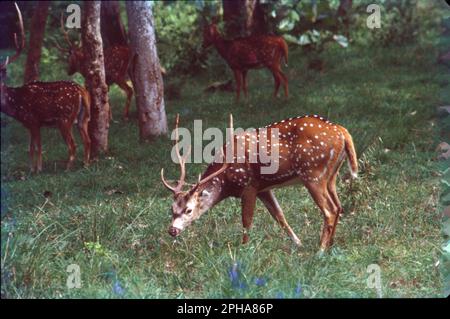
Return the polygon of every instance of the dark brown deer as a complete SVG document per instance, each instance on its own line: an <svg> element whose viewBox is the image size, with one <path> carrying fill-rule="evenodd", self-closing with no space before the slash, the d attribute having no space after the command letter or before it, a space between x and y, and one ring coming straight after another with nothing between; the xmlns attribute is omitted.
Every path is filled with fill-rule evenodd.
<svg viewBox="0 0 450 319"><path fill-rule="evenodd" d="M277 97L278 91L281 83L284 88L285 97L288 98L288 79L281 70L281 60L284 59L287 66L288 56L288 48L287 44L283 38L278 36L262 35L257 35L229 40L225 40L218 30L214 21L212 24L205 26L203 33L203 47L206 48L213 44L232 70L234 74L236 85L236 100L239 101L241 88L242 87L246 98L248 96L247 73L249 69L267 68L272 72L275 83L274 97Z"/></svg>
<svg viewBox="0 0 450 319"><path fill-rule="evenodd" d="M296 184L304 184L323 214L324 220L320 242L320 252L325 251L332 243L338 219L343 210L336 191L336 179L344 158L348 157L351 174L356 178L358 168L356 154L351 136L345 128L315 115L287 119L250 132L246 131L232 136L233 143L228 143L222 147L222 154L231 161L221 163L215 162L209 165L196 184L184 191L186 154L182 158L177 147L176 151L181 169L181 177L175 186L166 181L162 169L161 176L163 184L173 192L174 198L172 206L172 222L168 233L175 237L205 212L227 197L236 197L241 199L242 209L242 220L244 229L243 244L249 240L248 232L252 224L256 200L260 199L273 217L297 245L301 245L300 241L287 222L273 192L273 188ZM278 156L273 160L278 163L278 172L271 174L261 174L261 168L267 164L261 162L261 152L255 154L251 145L255 145L266 143L266 152L271 153L278 149ZM268 136L279 137L272 145ZM238 147L242 147L245 152L237 153ZM250 161L250 153L256 160ZM178 116L175 129L178 130ZM230 118L230 126L232 129L232 118Z"/></svg>
<svg viewBox="0 0 450 319"><path fill-rule="evenodd" d="M73 124L78 120L78 126L84 146L84 164L88 165L90 157L90 139L88 133L88 124L90 117L90 100L88 92L82 87L72 82L67 81L47 82L31 82L21 87L14 88L6 86L5 82L7 74L7 65L17 59L24 46L24 32L21 14L17 4L15 4L19 19L21 34L20 44L15 33L16 54L0 65L1 111L22 123L30 131L30 144L29 153L32 172L40 172L42 168L42 158L40 128L44 126L55 126L59 128L69 150L69 159L67 165L67 169L71 168L75 159L76 148L73 137L72 130Z"/></svg>

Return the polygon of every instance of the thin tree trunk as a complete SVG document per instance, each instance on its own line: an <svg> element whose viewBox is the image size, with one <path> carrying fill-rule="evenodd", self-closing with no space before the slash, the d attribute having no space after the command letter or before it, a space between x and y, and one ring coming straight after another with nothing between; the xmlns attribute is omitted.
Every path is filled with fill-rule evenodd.
<svg viewBox="0 0 450 319"><path fill-rule="evenodd" d="M136 102L138 113L138 119L140 138L142 140L147 140L167 133L167 122L165 110L163 82L161 73L160 64L157 52L152 9L152 2L145 1L127 1L126 6L128 18L129 33L131 53L131 77L136 93Z"/></svg>
<svg viewBox="0 0 450 319"><path fill-rule="evenodd" d="M82 38L85 68L88 71L85 75L85 82L91 97L91 119L89 123L89 132L92 142L91 151L92 157L98 157L99 154L108 150L109 112L108 89L105 80L105 76L103 47L100 29L100 15L101 1L84 1L82 28Z"/></svg>
<svg viewBox="0 0 450 319"><path fill-rule="evenodd" d="M223 18L225 25L225 32L228 37L232 37L241 36L242 28L242 22L243 18L241 13L243 12L242 7L245 0L222 0L223 12Z"/></svg>
<svg viewBox="0 0 450 319"><path fill-rule="evenodd" d="M117 45L124 46L128 46L126 33L120 16L120 6L119 1L103 1L101 7L101 31L103 42L104 48Z"/></svg>
<svg viewBox="0 0 450 319"><path fill-rule="evenodd" d="M30 34L27 58L25 67L24 78L24 84L39 79L39 67L41 56L42 45L44 36L47 17L48 15L49 1L41 1L36 4L34 13L32 18L30 30Z"/></svg>

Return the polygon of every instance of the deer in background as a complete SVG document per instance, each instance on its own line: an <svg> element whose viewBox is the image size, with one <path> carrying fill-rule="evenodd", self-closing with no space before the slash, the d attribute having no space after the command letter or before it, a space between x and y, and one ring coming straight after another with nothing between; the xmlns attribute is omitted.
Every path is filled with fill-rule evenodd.
<svg viewBox="0 0 450 319"><path fill-rule="evenodd" d="M104 49L105 79L108 89L113 84L117 84L125 93L127 97L123 115L124 119L129 119L129 110L133 94L133 89L128 85L127 80L130 78L128 72L130 60L130 50L128 46L119 45L115 45ZM68 54L68 66L67 73L70 76L78 72L84 76L85 78L88 70L85 69L84 54L81 45L76 45L70 40L68 32L65 30L64 26L63 15L61 15L61 28L64 38L68 45L68 49L63 47L56 42L55 43L60 52Z"/></svg>
<svg viewBox="0 0 450 319"><path fill-rule="evenodd" d="M218 30L215 21L213 23L205 26L203 33L203 47L206 48L213 45L232 70L234 74L236 85L236 100L239 102L241 86L246 98L248 96L247 73L249 69L267 68L272 72L275 83L274 97L277 97L279 88L281 83L284 88L285 97L288 98L288 80L285 74L281 70L281 60L284 59L286 66L288 61L288 47L286 42L282 37L267 35L257 35L229 40L225 40Z"/></svg>
<svg viewBox="0 0 450 319"><path fill-rule="evenodd" d="M29 153L32 172L40 172L42 168L42 157L40 127L45 126L55 126L59 128L69 150L69 158L66 169L72 168L75 159L76 149L72 132L73 123L78 122L78 126L84 146L84 163L88 166L90 158L90 138L88 134L88 124L90 117L90 100L89 93L82 87L72 82L67 81L47 82L31 82L21 87L14 88L6 86L7 66L18 58L24 46L24 32L21 12L15 3L19 21L21 35L20 44L17 38L17 34L14 35L16 48L16 52L11 58L7 57L5 62L0 65L1 111L22 123L30 131L30 140Z"/></svg>
<svg viewBox="0 0 450 319"><path fill-rule="evenodd" d="M127 82L130 77L129 71L131 52L129 47L125 45L114 45L104 49L105 80L108 88L113 84L117 84L125 93L127 97L123 117L127 121L129 117L129 110L133 94L133 88L129 86ZM78 72L84 77L88 70L85 70L84 53L81 45L76 45L70 40L68 32L65 30L64 25L63 14L61 14L61 30L64 36L64 38L69 47L68 49L55 42L55 44L59 51L68 55L68 66L67 73L70 76ZM161 73L164 75L167 71L161 67ZM112 114L110 112L110 118L112 118Z"/></svg>
<svg viewBox="0 0 450 319"><path fill-rule="evenodd" d="M173 193L172 218L169 234L175 237L200 216L225 198L232 197L240 198L242 209L242 221L244 229L243 243L249 242L248 232L252 224L256 200L261 200L271 215L299 247L301 242L287 222L273 192L274 188L297 184L304 184L323 215L324 220L320 242L320 254L332 245L338 219L343 210L336 191L336 178L345 157L347 156L352 177L356 177L358 168L356 153L351 136L345 128L314 115L286 119L251 132L232 135L231 141L222 147L222 154L226 157L234 160L221 163L213 162L199 178L198 182L187 190L183 191L185 180L185 164L188 153L182 157L176 143L176 152L181 169L181 175L176 185L172 185L165 179L163 170L161 170L161 178L164 185ZM261 169L265 164L260 161L261 153L257 153L257 161L249 161L250 145L266 142L267 152L271 152L273 148L278 147L278 172L271 174L262 174ZM272 145L266 136L278 134L278 142ZM238 157L235 151L240 144L244 148L244 155ZM178 115L175 133L178 139ZM230 126L233 130L232 118L230 115Z"/></svg>

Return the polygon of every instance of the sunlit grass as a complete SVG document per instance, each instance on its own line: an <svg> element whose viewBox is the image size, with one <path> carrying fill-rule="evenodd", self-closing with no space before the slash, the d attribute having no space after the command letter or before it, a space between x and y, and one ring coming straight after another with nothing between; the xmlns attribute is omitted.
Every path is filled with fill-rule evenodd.
<svg viewBox="0 0 450 319"><path fill-rule="evenodd" d="M211 71L188 80L183 88L181 100L166 101L169 124L173 125L176 112L181 114L182 125L192 129L193 119L202 119L204 128L212 126L225 128L229 112L234 114L236 127L258 127L284 118L311 113L323 115L348 128L354 139L362 167L361 177L351 185L339 179L339 192L346 212L338 226L334 249L321 259L316 257L322 217L305 189L297 187L280 189L276 193L287 219L303 242L303 248L297 249L258 202L249 245L241 245L240 201L229 199L208 212L175 242L167 233L170 217L171 195L161 186L159 168L166 167L168 176L177 177L178 168L169 161L171 141L164 137L147 144L139 144L136 118L126 124L120 118L125 100L116 87L110 91L115 121L111 125L109 155L86 169L81 168L82 148L78 138L78 166L73 170L65 173L63 162L68 155L58 131L51 129L43 129L44 171L41 175L29 175L27 154L28 134L18 123L2 116L2 203L1 245L2 296L13 298L72 297L118 298L247 297L376 297L376 291L367 287L367 265L378 264L381 268L382 292L385 297L429 297L442 295L442 284L436 264L440 255L440 217L436 210L439 188L433 156L436 143L434 136L434 109L440 103L439 88L443 78L434 62L434 49L418 47L368 50L355 45L346 50L332 47L324 52L325 68L323 74L306 70L304 52L292 50L289 63L290 97L288 101L272 99L273 79L267 70L250 71L250 101L235 104L233 93L204 94L203 89L209 82L226 79L232 75ZM66 267L73 262L81 267L82 289L66 289ZM193 164L187 169L192 180L206 165ZM47 200L43 195L45 190L53 194Z"/></svg>

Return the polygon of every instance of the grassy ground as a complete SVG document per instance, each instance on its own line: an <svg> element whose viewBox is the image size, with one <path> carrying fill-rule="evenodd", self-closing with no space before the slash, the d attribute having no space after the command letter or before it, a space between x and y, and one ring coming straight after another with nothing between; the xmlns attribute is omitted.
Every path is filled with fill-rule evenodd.
<svg viewBox="0 0 450 319"><path fill-rule="evenodd" d="M339 179L339 193L346 211L337 230L334 250L322 258L316 257L322 217L304 188L296 187L280 189L276 193L287 219L305 245L300 249L296 248L258 202L250 244L241 245L240 205L236 199L226 200L206 214L175 242L167 233L170 217L171 195L161 186L159 168L166 167L168 176L177 177L178 168L170 162L170 140L162 138L150 144L139 144L136 122L113 122L110 133L110 154L85 170L80 164L72 171L64 173L62 160L66 158L66 149L58 132L48 129L43 130L44 172L36 177L28 173L27 132L16 122L2 117L1 179L2 199L1 245L2 297L18 298L107 297L143 298L248 297L377 297L376 290L367 286L367 265L378 264L381 269L382 294L386 297L429 297L442 295L442 281L436 264L440 257L440 217L436 209L439 195L439 180L433 159L436 144L434 110L441 102L439 93L444 77L435 63L435 50L428 45L386 49L366 49L355 46L346 49L331 47L324 52L325 70L321 73L306 70L306 58L301 51L292 50L288 71L291 95L288 101L270 99L273 82L270 74L264 70L250 72L250 99L248 103L234 104L232 94L222 93L207 95L201 93L206 84L226 77L217 71L190 79L182 90L182 100L165 101L171 127L177 112L181 113L183 126L192 128L193 119L202 119L204 128L212 126L226 127L228 113L233 112L236 127L258 127L287 117L313 113L322 115L348 128L354 138L362 168L359 179L351 185ZM82 285L81 289L67 289L68 264L80 265ZM119 119L125 98L113 89L112 96L115 118ZM206 166L192 163L187 171L192 179ZM53 194L47 200L43 194L47 191ZM78 157L80 162L82 148L79 142Z"/></svg>

